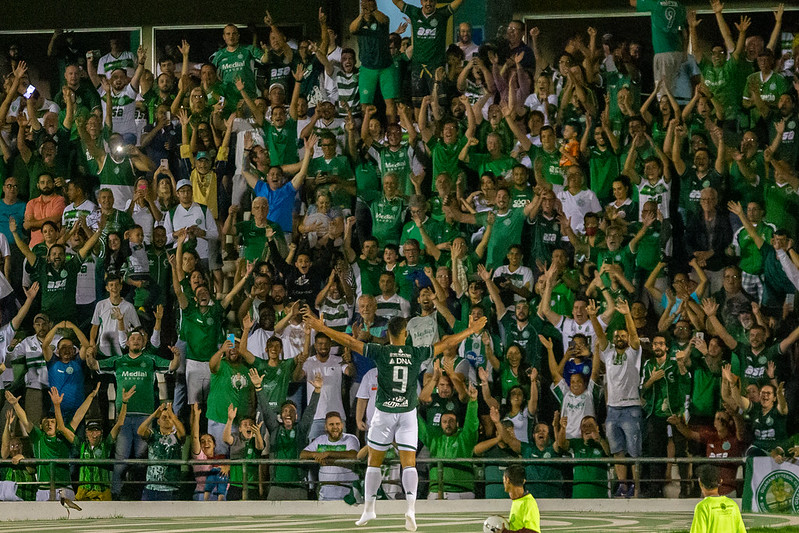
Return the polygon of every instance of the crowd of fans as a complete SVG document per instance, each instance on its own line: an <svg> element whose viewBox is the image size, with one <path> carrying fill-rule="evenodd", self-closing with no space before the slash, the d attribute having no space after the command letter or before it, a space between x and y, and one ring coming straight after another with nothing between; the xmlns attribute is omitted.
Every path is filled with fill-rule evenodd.
<svg viewBox="0 0 799 533"><path fill-rule="evenodd" d="M9 58L0 108L0 244L2 456L5 499L50 499L51 480L61 495L79 499L255 499L359 499L358 467L338 460L364 458L363 441L374 407L378 371L370 359L339 346L309 326L308 313L363 342L386 343L388 320L403 316L412 345L426 347L487 317L487 327L424 365L424 380L418 383L420 458L732 457L770 455L778 462L799 455L799 426L788 415L799 406L799 328L793 300L799 286L799 256L794 248L799 218L797 66L783 50L781 5L770 40L749 33L749 16L730 24L718 0L710 2L716 17L699 18L676 2L630 1L640 11L652 11L653 48L592 29L570 36L549 67L538 47L539 31L515 20L496 38L476 46L467 23L457 27L458 42L447 47L446 25L463 0L440 7L428 0L419 7L393 0L408 20L394 32L374 0L361 0L360 14L347 28L359 51L345 47L320 8L318 40L289 41L267 12L264 42L246 46L234 24L223 27L224 45L202 64L184 40L150 72L146 49L126 50L123 38L112 38L108 55L76 49L70 33L55 32L46 54L60 72L54 91L30 85L25 60L15 47ZM672 474L662 465L557 464L528 465L528 488L535 497L660 497ZM504 497L500 465L430 467L424 489L433 498ZM318 467L196 464L190 474L160 460L187 459L314 459ZM27 464L21 458L149 458L148 467ZM722 470L721 494L740 492L733 461ZM680 465L681 496L698 494L689 465ZM383 469L385 497L398 496L397 468ZM698 29L718 23L723 41L703 42ZM197 481L192 493L181 487L187 476Z"/></svg>

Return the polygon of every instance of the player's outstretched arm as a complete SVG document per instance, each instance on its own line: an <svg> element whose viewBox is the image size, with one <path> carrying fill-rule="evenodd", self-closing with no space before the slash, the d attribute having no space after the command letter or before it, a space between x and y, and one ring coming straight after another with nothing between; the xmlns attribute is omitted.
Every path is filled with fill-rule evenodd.
<svg viewBox="0 0 799 533"><path fill-rule="evenodd" d="M349 347L352 351L363 354L364 352L365 343L354 338L344 333L333 330L324 324L319 318L315 316L308 310L305 311L304 318L305 322L318 332L322 332L331 338L335 342L344 346Z"/></svg>

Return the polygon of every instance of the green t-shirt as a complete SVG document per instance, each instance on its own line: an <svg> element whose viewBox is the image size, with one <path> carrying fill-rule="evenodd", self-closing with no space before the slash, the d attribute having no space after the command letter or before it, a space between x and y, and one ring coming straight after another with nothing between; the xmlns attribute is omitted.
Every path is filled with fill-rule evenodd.
<svg viewBox="0 0 799 533"><path fill-rule="evenodd" d="M101 492L110 489L112 468L104 465L93 465L87 464L80 466L79 473L79 486L85 490ZM86 439L76 437L73 443L73 449L77 451L77 456L81 459L107 459L112 457L115 447L115 440L111 435L107 435L97 446L91 447Z"/></svg>
<svg viewBox="0 0 799 533"><path fill-rule="evenodd" d="M170 361L163 358L142 353L134 358L127 354L118 355L98 361L101 370L113 370L116 378L117 393L116 402L117 413L122 407L122 391L136 387L136 392L129 401L127 411L129 415L138 414L149 414L153 412L156 402L154 387L156 380L155 375L156 371L168 369Z"/></svg>
<svg viewBox="0 0 799 533"><path fill-rule="evenodd" d="M577 463L574 467L574 481L572 498L608 498L608 471L606 465L582 464ZM586 443L581 439L569 439L571 451L575 459L586 458L601 458L607 456L600 444L593 440Z"/></svg>
<svg viewBox="0 0 799 533"><path fill-rule="evenodd" d="M374 360L378 370L378 387L375 407L384 412L392 413L409 412L416 408L418 401L416 386L422 362L432 359L434 354L432 346L424 347L384 345L369 343L365 345L364 356ZM391 443L376 443L383 445Z"/></svg>
<svg viewBox="0 0 799 533"><path fill-rule="evenodd" d="M496 217L487 247L486 256L486 267L489 269L494 269L503 264L511 245L521 243L521 235L524 222L526 218L522 209L510 209L504 214L495 213ZM489 211L484 211L474 215L478 226L485 226Z"/></svg>
<svg viewBox="0 0 799 533"><path fill-rule="evenodd" d="M693 379L691 397L689 410L692 415L705 416L709 417L714 415L719 406L719 401L721 397L721 376L720 367L718 372L711 371L701 353L695 349L691 349L690 355L692 363L691 372Z"/></svg>
<svg viewBox="0 0 799 533"><path fill-rule="evenodd" d="M432 157L433 165L433 176L437 176L442 173L447 173L455 180L460 173L459 166L459 155L464 145L468 142L465 136L459 135L454 144L447 144L440 138L435 137L431 138L427 145Z"/></svg>
<svg viewBox="0 0 799 533"><path fill-rule="evenodd" d="M76 309L77 277L82 267L82 261L77 255L66 259L60 269L55 270L49 262L43 257L38 257L31 269L31 281L38 281L40 285L41 311L47 315L53 323L75 319Z"/></svg>
<svg viewBox="0 0 799 533"><path fill-rule="evenodd" d="M564 172L560 165L560 160L561 156L559 151L548 152L541 147L533 145L527 153L533 163L533 168L537 168L538 165L541 165L541 171L544 178L547 182L553 185L558 185L562 186L564 183ZM540 158L541 163L537 163Z"/></svg>
<svg viewBox="0 0 799 533"><path fill-rule="evenodd" d="M691 526L690 533L746 533L746 528L739 509L736 503L731 499L725 496L710 496L705 498L696 505L693 520Z"/></svg>
<svg viewBox="0 0 799 533"><path fill-rule="evenodd" d="M762 349L756 356L753 352L750 345L738 345L735 349L732 356L731 367L732 372L741 379L741 386L743 391L749 383L757 383L766 379L766 371L769 361L776 361L781 354L779 343L775 343Z"/></svg>
<svg viewBox="0 0 799 533"><path fill-rule="evenodd" d="M685 210L688 216L701 213L700 198L702 190L712 186L723 199L725 187L724 178L714 169L710 169L704 177L699 178L695 169L691 167L687 167L684 173L680 178L680 188L679 207Z"/></svg>
<svg viewBox="0 0 799 533"><path fill-rule="evenodd" d="M604 205L612 200L612 182L620 175L619 158L608 145L604 151L594 145L590 150L589 155L589 164L590 190L594 192L601 204Z"/></svg>
<svg viewBox="0 0 799 533"><path fill-rule="evenodd" d="M391 172L396 174L399 178L398 189L402 194L409 195L414 193L414 188L410 178L413 172L412 160L414 151L407 143L402 143L397 150L393 150L387 146L375 144L371 147L375 154L379 156L380 170L382 175Z"/></svg>
<svg viewBox="0 0 799 533"><path fill-rule="evenodd" d="M34 426L29 433L30 441L34 457L39 460L56 459L66 459L70 457L70 448L69 444L62 435L58 434L52 437L48 436L42 431L38 427ZM67 487L71 485L69 466L65 464L57 464L54 470L56 488ZM46 463L41 463L36 467L37 473L37 480L41 483L40 490L44 490L49 489L50 473L50 465Z"/></svg>
<svg viewBox="0 0 799 533"><path fill-rule="evenodd" d="M776 159L788 162L792 168L796 168L797 160L799 160L799 138L796 137L799 135L799 116L795 113L784 118L781 114L777 115L769 125L769 139L773 139L776 136L775 123L784 120L785 124L785 129L783 133L781 142L775 154Z"/></svg>
<svg viewBox="0 0 799 533"><path fill-rule="evenodd" d="M253 365L263 377L262 386L270 407L277 411L282 403L286 400L288 388L297 362L293 359L283 360L278 361L277 366L270 366L267 360L256 358Z"/></svg>
<svg viewBox="0 0 799 533"><path fill-rule="evenodd" d="M221 81L228 86L235 87L236 78L241 78L244 83L247 94L254 98L256 94L255 63L260 61L263 54L261 50L254 46L246 46L240 45L233 51L228 51L226 47L220 49L212 55L211 62L216 66L218 75ZM229 91L224 91L238 101L240 93L236 91Z"/></svg>
<svg viewBox="0 0 799 533"><path fill-rule="evenodd" d="M638 244L636 256L636 266L640 269L650 273L660 261L663 256L663 236L665 231L664 224L659 221L655 221L647 230L643 237ZM630 227L630 233L635 234L640 230L641 224L635 221Z"/></svg>
<svg viewBox="0 0 799 533"><path fill-rule="evenodd" d="M500 177L508 175L513 166L517 164L516 160L505 154L501 154L499 158L494 158L489 154L474 153L469 155L469 166L481 175L487 172L492 172L495 176Z"/></svg>
<svg viewBox="0 0 799 533"><path fill-rule="evenodd" d="M686 12L684 6L676 0L638 0L636 6L637 12L651 12L651 24L652 42L655 54L673 52L683 52L682 32L686 25Z"/></svg>
<svg viewBox="0 0 799 533"><path fill-rule="evenodd" d="M404 199L400 197L395 197L390 200L383 196L369 204L372 221L372 235L377 238L380 246L383 247L387 244L393 244L398 245L403 228L403 223L406 207ZM420 239L420 248L423 244Z"/></svg>
<svg viewBox="0 0 799 533"><path fill-rule="evenodd" d="M534 197L534 190L528 185L521 189L519 189L514 185L508 188L511 199L511 203L510 205L512 209L524 209L529 201L532 201Z"/></svg>
<svg viewBox="0 0 799 533"><path fill-rule="evenodd" d="M764 182L763 187L763 197L766 210L765 221L772 224L778 229L782 229L787 231L789 235L795 235L797 230L797 216L799 216L799 196L790 184L784 183L781 185L769 180ZM765 240L770 243L770 238Z"/></svg>
<svg viewBox="0 0 799 533"><path fill-rule="evenodd" d="M266 227L261 228L257 227L254 219L250 217L250 220L236 222L236 233L239 236L244 247L244 256L247 261L254 262L262 259L268 256L269 250L266 234ZM275 238L279 248L286 248L284 235L280 225L271 221L267 221L267 226L272 228L275 233Z"/></svg>
<svg viewBox="0 0 799 533"><path fill-rule="evenodd" d="M403 11L411 20L411 25L413 36L413 52L412 63L426 65L431 72L437 67L444 64L448 22L453 13L449 5L437 8L430 16L423 15L421 8L405 3Z"/></svg>
<svg viewBox="0 0 799 533"><path fill-rule="evenodd" d="M232 403L238 410L236 423L246 417L249 411L250 394L252 389L248 374L250 366L242 360L237 364L230 363L227 359L223 357L216 372L211 374L210 386L208 398L207 415L208 419L220 423L227 422L228 408Z"/></svg>
<svg viewBox="0 0 799 533"><path fill-rule="evenodd" d="M732 56L720 67L715 67L710 60L704 60L699 64L707 86L713 94L715 99L720 103L724 111L725 119L736 119L741 107L741 101L746 80L746 76L751 72L751 67L744 61L737 60Z"/></svg>
<svg viewBox="0 0 799 533"><path fill-rule="evenodd" d="M265 122L263 128L267 147L269 152L271 165L283 165L297 163L299 160L297 145L298 134L297 129L297 123L293 118L288 117L283 128L279 129L269 122Z"/></svg>
<svg viewBox="0 0 799 533"><path fill-rule="evenodd" d="M181 442L175 430L166 435L161 434L156 422L152 427L150 436L146 439L148 446L148 459L152 462L147 466L146 478L147 483L146 488L154 491L177 491L180 478L180 465L163 465L158 463L163 460L173 460L181 458Z"/></svg>
<svg viewBox="0 0 799 533"><path fill-rule="evenodd" d="M736 253L740 258L739 266L743 272L754 275L762 274L763 270L763 258L759 249L745 228L741 227L736 233L733 238L733 247ZM765 242L770 242L774 232L777 230L776 226L767 222L760 222L755 228L757 233L762 237Z"/></svg>
<svg viewBox="0 0 799 533"><path fill-rule="evenodd" d="M777 409L776 403L767 413L763 413L762 407L760 403L752 402L747 412L750 420L753 436L752 446L758 447L764 451L769 452L779 446L785 447L788 435L786 426L787 420L787 416L779 413Z"/></svg>
<svg viewBox="0 0 799 533"><path fill-rule="evenodd" d="M617 265L621 265L624 275L628 281L634 282L635 258L636 254L631 251L628 245L614 251L608 249L604 249L597 252L597 265L600 269L603 264ZM609 274L606 273L602 275L602 279L606 287L611 287L611 280Z"/></svg>
<svg viewBox="0 0 799 533"><path fill-rule="evenodd" d="M764 80L762 78L762 72L754 72L747 77L746 87L748 88L750 83L756 84L759 87L761 100L771 108L776 108L778 102L781 95L787 92L789 87L785 78L777 72L772 72L768 78ZM762 118L757 106L752 106L749 110L750 114L750 118L753 124ZM744 95L743 100L746 101L750 100L748 89Z"/></svg>
<svg viewBox="0 0 799 533"><path fill-rule="evenodd" d="M358 276L358 285L361 294L367 294L375 296L381 294L379 283L380 276L383 272L383 265L379 262L374 264L367 260L358 257L353 264L353 270Z"/></svg>
<svg viewBox="0 0 799 533"><path fill-rule="evenodd" d="M358 43L359 57L362 67L374 70L379 70L392 66L392 60L389 45L389 35L390 31L389 22L381 23L372 17L370 21L363 18L359 27L354 33L357 37Z"/></svg>
<svg viewBox="0 0 799 533"><path fill-rule="evenodd" d="M224 311L218 302L214 301L204 312L200 310L195 301L189 300L189 306L182 311L181 326L181 339L187 342L186 354L188 359L203 362L208 362L216 351L218 346L223 342L223 331L222 324Z"/></svg>
<svg viewBox="0 0 799 533"><path fill-rule="evenodd" d="M526 466L526 476L527 482L525 487L531 494L537 498L563 498L563 493L562 487L563 473L562 468L556 465L552 466L545 464L534 464ZM552 444L548 445L542 452L534 443L521 443L522 458L535 458L546 459L562 457L564 455L555 450Z"/></svg>
<svg viewBox="0 0 799 533"><path fill-rule="evenodd" d="M556 217L548 218L542 213L538 213L535 219L528 221L527 225L529 238L525 238L526 247L525 258L525 264L530 265L535 265L537 260L548 264L551 260L553 251L560 246L562 236L559 222Z"/></svg>

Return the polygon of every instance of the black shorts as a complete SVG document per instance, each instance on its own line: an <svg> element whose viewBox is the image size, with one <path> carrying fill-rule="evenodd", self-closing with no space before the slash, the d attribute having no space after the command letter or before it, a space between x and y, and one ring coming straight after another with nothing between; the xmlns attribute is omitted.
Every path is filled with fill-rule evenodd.
<svg viewBox="0 0 799 533"><path fill-rule="evenodd" d="M421 107L422 98L431 94L434 83L434 74L436 67L434 66L412 63L410 71L411 81L412 98L414 107Z"/></svg>

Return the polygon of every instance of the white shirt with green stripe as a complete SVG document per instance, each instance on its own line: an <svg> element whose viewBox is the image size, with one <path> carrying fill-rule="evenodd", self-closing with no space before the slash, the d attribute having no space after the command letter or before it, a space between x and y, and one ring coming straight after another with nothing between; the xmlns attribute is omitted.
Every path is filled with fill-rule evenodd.
<svg viewBox="0 0 799 533"><path fill-rule="evenodd" d="M27 370L25 376L25 383L27 388L39 389L49 387L49 382L48 373L45 360L43 354L42 343L35 334L24 339L14 348L13 355L9 360L16 360L24 358ZM55 352L56 347L62 338L61 335L56 334L51 342L51 349Z"/></svg>
<svg viewBox="0 0 799 533"><path fill-rule="evenodd" d="M410 318L410 302L396 293L389 298L385 298L381 295L377 295L376 300L377 306L376 315L385 318L387 321L395 316L401 316L405 318Z"/></svg>
<svg viewBox="0 0 799 533"><path fill-rule="evenodd" d="M135 103L138 94L129 83L119 92L111 91L112 108L112 114L113 132L121 134L133 134L137 136L139 131L136 125L135 118ZM102 86L98 91L102 99L106 93ZM107 110L104 105L104 121L106 116Z"/></svg>

